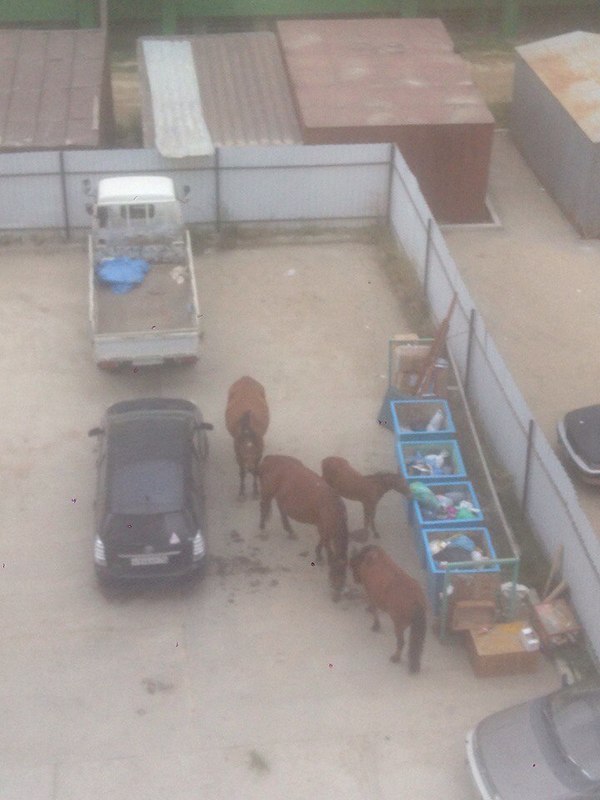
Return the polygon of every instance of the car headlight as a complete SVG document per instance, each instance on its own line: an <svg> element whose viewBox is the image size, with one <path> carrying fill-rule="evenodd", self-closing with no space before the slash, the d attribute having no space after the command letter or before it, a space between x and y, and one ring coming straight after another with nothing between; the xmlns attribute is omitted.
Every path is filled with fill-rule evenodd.
<svg viewBox="0 0 600 800"><path fill-rule="evenodd" d="M102 566L106 566L106 559L105 546L102 540L98 537L96 537L94 543L94 559L95 563Z"/></svg>
<svg viewBox="0 0 600 800"><path fill-rule="evenodd" d="M192 545L193 559L198 560L204 556L205 552L205 543L202 535L200 530L198 530L192 541Z"/></svg>

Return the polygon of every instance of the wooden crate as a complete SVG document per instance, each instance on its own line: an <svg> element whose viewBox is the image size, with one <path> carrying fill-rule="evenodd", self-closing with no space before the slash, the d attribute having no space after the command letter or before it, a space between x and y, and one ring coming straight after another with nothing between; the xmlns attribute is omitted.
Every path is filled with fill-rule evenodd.
<svg viewBox="0 0 600 800"><path fill-rule="evenodd" d="M565 599L559 598L552 601L539 603L533 606L533 625L539 637L543 647L547 649L575 641L581 630L579 623L571 607Z"/></svg>
<svg viewBox="0 0 600 800"><path fill-rule="evenodd" d="M496 606L495 602L487 600L479 601L461 600L451 604L451 614L450 629L454 632L466 631L472 629L480 629L483 627L489 627L494 624L496 616Z"/></svg>
<svg viewBox="0 0 600 800"><path fill-rule="evenodd" d="M475 629L471 628L466 633L467 648L474 673L479 677L498 676L519 673L528 673L537 671L539 656L539 651L527 651L521 641L520 634L523 625L522 621L501 623L488 628Z"/></svg>

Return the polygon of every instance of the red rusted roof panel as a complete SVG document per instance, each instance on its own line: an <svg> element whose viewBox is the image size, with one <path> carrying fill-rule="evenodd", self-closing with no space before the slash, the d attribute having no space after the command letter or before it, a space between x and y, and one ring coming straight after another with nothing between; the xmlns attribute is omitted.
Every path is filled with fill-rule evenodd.
<svg viewBox="0 0 600 800"><path fill-rule="evenodd" d="M38 149L100 145L99 128L105 64L106 40L103 32L95 30L12 30L0 30L0 149Z"/></svg>
<svg viewBox="0 0 600 800"><path fill-rule="evenodd" d="M357 133L356 142L371 139L368 129L383 126L467 124L474 123L493 124L493 119L471 77L468 64L454 52L452 42L439 19L371 19L321 20L286 20L277 22L277 30L304 135L311 128L353 128Z"/></svg>

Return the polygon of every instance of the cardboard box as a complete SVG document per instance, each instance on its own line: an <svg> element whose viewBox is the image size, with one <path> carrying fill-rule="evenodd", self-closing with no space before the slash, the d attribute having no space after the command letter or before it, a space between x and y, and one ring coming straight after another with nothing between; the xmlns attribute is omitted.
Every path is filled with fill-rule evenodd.
<svg viewBox="0 0 600 800"><path fill-rule="evenodd" d="M496 624L489 628L469 629L466 633L469 656L474 673L479 677L484 677L535 672L538 666L539 656L539 651L527 650L522 642L521 633L523 626L522 620L513 622Z"/></svg>
<svg viewBox="0 0 600 800"><path fill-rule="evenodd" d="M466 631L472 629L479 629L493 626L496 616L496 606L494 602L490 601L476 601L462 600L451 604L451 616L450 629L454 632Z"/></svg>

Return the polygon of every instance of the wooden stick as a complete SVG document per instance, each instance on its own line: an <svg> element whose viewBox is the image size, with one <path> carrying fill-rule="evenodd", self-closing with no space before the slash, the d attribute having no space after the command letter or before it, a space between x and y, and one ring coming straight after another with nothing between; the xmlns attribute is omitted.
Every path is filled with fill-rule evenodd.
<svg viewBox="0 0 600 800"><path fill-rule="evenodd" d="M542 594L542 598L545 600L551 586L553 580L554 580L562 566L564 551L564 547L562 542L557 549L551 563L550 570Z"/></svg>
<svg viewBox="0 0 600 800"><path fill-rule="evenodd" d="M547 596L543 602L550 602L552 601L561 595L568 589L568 585L566 581L562 580Z"/></svg>
<svg viewBox="0 0 600 800"><path fill-rule="evenodd" d="M415 392L415 396L421 395L426 389L431 379L433 369L437 360L441 353L446 340L450 322L457 300L457 292L455 292L452 299L449 309L436 334L433 341L422 371L419 378Z"/></svg>

